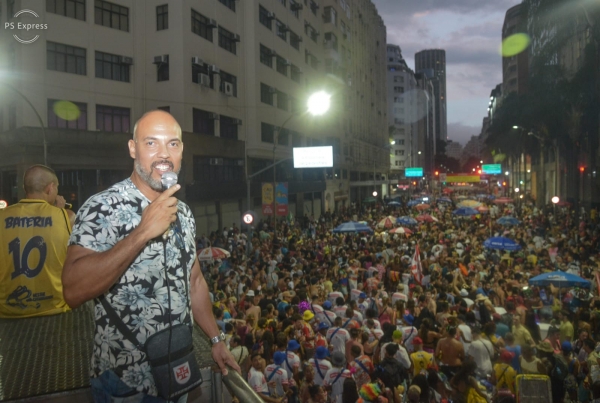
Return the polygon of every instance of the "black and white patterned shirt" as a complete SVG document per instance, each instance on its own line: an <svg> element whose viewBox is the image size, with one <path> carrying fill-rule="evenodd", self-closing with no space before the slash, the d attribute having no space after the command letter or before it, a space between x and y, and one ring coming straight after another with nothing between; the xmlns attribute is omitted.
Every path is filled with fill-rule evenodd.
<svg viewBox="0 0 600 403"><path fill-rule="evenodd" d="M108 302L142 345L150 335L169 326L169 304L165 271L165 251L162 236L148 243L118 280L105 295ZM127 236L140 224L143 211L150 203L129 178L91 197L79 210L69 243L99 252L107 251ZM121 334L108 317L102 305L95 300L95 332L91 376L95 377L110 369L122 374L122 380L129 386L149 395L157 395L156 389L146 356ZM185 203L178 201L179 224L175 226L174 234L168 238L166 246L166 258L171 297L170 310L172 324L188 323L192 320L189 293L190 275L195 256L195 222L190 209ZM187 277L183 278L183 256L187 265Z"/></svg>

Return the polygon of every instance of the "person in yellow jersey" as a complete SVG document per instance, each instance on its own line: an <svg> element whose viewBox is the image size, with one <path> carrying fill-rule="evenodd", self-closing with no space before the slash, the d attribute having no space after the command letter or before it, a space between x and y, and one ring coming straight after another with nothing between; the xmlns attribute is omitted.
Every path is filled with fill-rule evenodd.
<svg viewBox="0 0 600 403"><path fill-rule="evenodd" d="M412 342L415 350L410 356L410 359L412 364L413 370L413 376L419 375L422 371L426 371L430 367L434 365L433 355L427 352L423 351L423 341L419 336L415 336Z"/></svg>
<svg viewBox="0 0 600 403"><path fill-rule="evenodd" d="M73 221L75 216L73 212L65 209L65 199L57 193L59 184L55 171L42 165L33 165L27 169L24 175L24 189L26 197L15 204L0 211L0 223L2 230L0 234L0 318L17 318L50 315L66 312L70 309L63 296L61 277Z"/></svg>

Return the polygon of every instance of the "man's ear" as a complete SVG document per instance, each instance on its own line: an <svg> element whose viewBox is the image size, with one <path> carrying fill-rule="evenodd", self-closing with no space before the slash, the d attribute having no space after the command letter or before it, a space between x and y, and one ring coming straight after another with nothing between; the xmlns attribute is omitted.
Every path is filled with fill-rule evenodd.
<svg viewBox="0 0 600 403"><path fill-rule="evenodd" d="M131 138L128 142L129 153L131 158L134 159L136 159L135 141L132 139Z"/></svg>
<svg viewBox="0 0 600 403"><path fill-rule="evenodd" d="M44 194L48 195L52 192L53 188L56 184L53 182L51 182L47 184L43 191L44 193Z"/></svg>

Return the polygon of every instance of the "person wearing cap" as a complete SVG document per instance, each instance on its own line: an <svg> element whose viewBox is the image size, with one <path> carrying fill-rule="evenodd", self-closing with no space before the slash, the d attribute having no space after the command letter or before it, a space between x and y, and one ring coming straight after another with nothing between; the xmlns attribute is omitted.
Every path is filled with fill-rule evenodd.
<svg viewBox="0 0 600 403"><path fill-rule="evenodd" d="M405 347L401 344L403 336L402 331L398 330L394 330L392 336L392 343L385 343L382 345L380 358L382 361L385 357L386 352L386 348L388 344L397 344L398 348L394 356L394 357L404 370L409 370L411 366L411 361L407 351Z"/></svg>
<svg viewBox="0 0 600 403"><path fill-rule="evenodd" d="M288 373L282 366L286 358L286 354L277 350L273 356L273 363L266 366L264 374L266 378L270 397L273 398L283 398L288 394L289 384Z"/></svg>
<svg viewBox="0 0 600 403"><path fill-rule="evenodd" d="M266 378L264 374L261 370L261 358L260 354L256 353L252 356L251 364L252 365L248 374L248 383L250 387L254 390L263 401L269 403L282 403L284 398L277 398L269 396L269 389Z"/></svg>
<svg viewBox="0 0 600 403"><path fill-rule="evenodd" d="M336 317L335 313L331 311L332 305L330 301L325 301L323 304L323 311L321 312L317 312L316 315L317 320L320 322L328 323L330 325L328 326L332 326Z"/></svg>
<svg viewBox="0 0 600 403"><path fill-rule="evenodd" d="M500 355L498 363L494 364L490 382L496 386L497 390L508 389L514 395L516 392L516 385L515 383L517 375L517 371L512 367L511 363L515 356L512 352L505 350Z"/></svg>
<svg viewBox="0 0 600 403"><path fill-rule="evenodd" d="M317 325L317 331L315 335L315 346L316 348L320 347L324 347L328 348L328 343L326 338L326 334L330 326L328 323L322 322Z"/></svg>
<svg viewBox="0 0 600 403"><path fill-rule="evenodd" d="M400 283L397 286L397 291L392 294L392 305L395 305L398 300L407 302L408 301L408 297L407 296L404 292L404 284Z"/></svg>
<svg viewBox="0 0 600 403"><path fill-rule="evenodd" d="M288 379L290 379L290 387L295 386L299 378L298 374L301 364L301 360L297 353L301 347L297 340L292 339L288 343L285 350L286 356L283 367L288 373Z"/></svg>
<svg viewBox="0 0 600 403"><path fill-rule="evenodd" d="M345 369L346 362L345 355L339 351L334 351L331 356L331 360L332 368L328 370L323 381L323 385L327 389L331 391L331 403L342 403L342 395L344 380L352 377L350 370Z"/></svg>
<svg viewBox="0 0 600 403"><path fill-rule="evenodd" d="M322 386L325 375L332 367L332 365L327 359L330 355L328 348L321 346L315 350L315 357L308 360L308 364L313 367L314 373L314 383L317 385Z"/></svg>
<svg viewBox="0 0 600 403"><path fill-rule="evenodd" d="M421 371L425 371L429 368L435 365L433 355L427 352L423 351L423 343L422 339L418 336L413 338L412 343L414 348L414 352L410 355L410 359L412 364L413 372L413 377L419 375Z"/></svg>

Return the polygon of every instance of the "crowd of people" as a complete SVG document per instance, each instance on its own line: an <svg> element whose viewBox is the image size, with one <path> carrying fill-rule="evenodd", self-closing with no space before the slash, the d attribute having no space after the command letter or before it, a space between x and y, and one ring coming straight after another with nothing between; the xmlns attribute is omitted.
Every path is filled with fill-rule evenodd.
<svg viewBox="0 0 600 403"><path fill-rule="evenodd" d="M530 202L499 204L488 198L484 199L490 210L478 216L458 217L452 214L458 198L452 197L452 204L432 202L426 212L436 219L407 227L412 234L393 233L377 225L384 217L415 216L420 212L410 207L391 207L385 203L323 214L318 220L306 216L296 220L268 220L260 223L250 235L234 226L197 238L197 248L220 247L230 251L230 258L201 264L212 296L214 317L226 335L226 343L251 386L265 402L465 402L516 401L518 377L546 380L554 403L566 401L590 402L600 398L600 349L596 342L600 337L600 305L594 278L600 253L600 230L595 213L579 218L568 208L537 208ZM590 288L531 287L529 279L552 270L568 272L589 280ZM483 242L491 236L504 236L518 242L520 250L510 252L485 248ZM331 229L350 220L365 221L374 233L335 233ZM521 220L517 226L501 226L495 221L506 214Z"/></svg>

